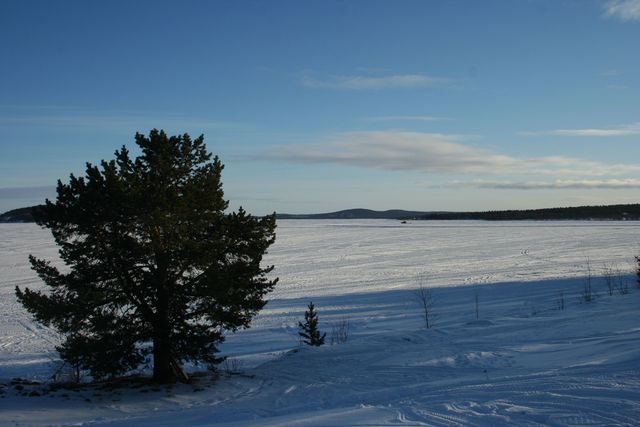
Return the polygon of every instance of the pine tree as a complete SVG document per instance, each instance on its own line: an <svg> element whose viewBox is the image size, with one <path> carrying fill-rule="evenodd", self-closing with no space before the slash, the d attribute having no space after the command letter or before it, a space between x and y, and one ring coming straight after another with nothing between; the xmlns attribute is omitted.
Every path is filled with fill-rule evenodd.
<svg viewBox="0 0 640 427"><path fill-rule="evenodd" d="M305 343L312 346L319 346L324 344L326 333L321 334L318 328L318 317L315 311L314 305L311 301L308 306L308 309L305 313L305 324L299 322L299 334L303 341Z"/></svg>
<svg viewBox="0 0 640 427"><path fill-rule="evenodd" d="M91 373L94 378L111 377L152 361L154 380L165 383L185 377L180 366L184 362L205 363L212 367L221 360L214 355L226 332L248 327L252 318L266 303L264 297L278 281L266 277L273 267L262 268L260 263L267 249L275 240L275 214L264 218L254 218L241 208L236 212L225 214L227 207L221 184L222 163L207 151L203 136L193 140L187 134L168 137L164 132L153 129L148 136L136 134L135 141L142 154L132 160L126 146L115 152L115 160L101 162L100 168L87 163L85 178L71 175L68 185L58 181L56 203L49 201L34 212L37 224L51 229L67 272L62 272L47 261L29 257L32 267L49 288L48 293L15 287L17 297L39 322L55 327L65 338L57 349L64 360Z"/></svg>

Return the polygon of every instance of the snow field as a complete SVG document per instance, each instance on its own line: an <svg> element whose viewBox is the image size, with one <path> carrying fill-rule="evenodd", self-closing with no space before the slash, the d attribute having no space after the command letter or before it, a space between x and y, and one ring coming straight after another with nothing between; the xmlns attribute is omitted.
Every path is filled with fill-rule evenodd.
<svg viewBox="0 0 640 427"><path fill-rule="evenodd" d="M637 315L640 295L634 284L632 257L639 252L638 224L620 222L554 222L546 223L418 222L402 225L394 221L279 221L278 240L264 262L275 265L280 281L268 304L249 329L229 337L221 348L242 374L223 375L216 381L203 380L198 386L181 385L168 389L127 389L106 393L87 388L76 392L60 391L39 397L24 397L8 384L11 377L45 380L50 373L55 333L33 323L12 296L15 285L39 287L38 279L28 267L27 253L52 259L57 251L47 231L32 225L0 224L0 292L3 315L0 319L0 383L6 384L0 403L0 425L120 425L124 426L231 425L637 425L640 415L640 321ZM319 312L320 327L330 333L331 325L346 317L350 324L350 339L345 344L316 348L298 347L297 326L310 299ZM594 277L595 302L580 304L587 258L596 277L605 263L618 264L630 286L630 294L609 296L602 278ZM417 275L425 273L433 287L435 327L426 331L412 291L417 285ZM480 303L480 320L475 319L474 295L477 291ZM560 292L564 294L566 310L557 309Z"/></svg>

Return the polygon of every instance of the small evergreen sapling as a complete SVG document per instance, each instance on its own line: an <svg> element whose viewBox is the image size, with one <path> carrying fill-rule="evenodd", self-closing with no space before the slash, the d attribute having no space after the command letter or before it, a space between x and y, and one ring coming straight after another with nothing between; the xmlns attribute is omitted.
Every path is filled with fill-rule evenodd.
<svg viewBox="0 0 640 427"><path fill-rule="evenodd" d="M326 333L321 333L318 328L318 317L313 303L309 302L308 309L305 313L305 323L299 322L299 334L303 342L308 345L315 346L319 346L324 344Z"/></svg>

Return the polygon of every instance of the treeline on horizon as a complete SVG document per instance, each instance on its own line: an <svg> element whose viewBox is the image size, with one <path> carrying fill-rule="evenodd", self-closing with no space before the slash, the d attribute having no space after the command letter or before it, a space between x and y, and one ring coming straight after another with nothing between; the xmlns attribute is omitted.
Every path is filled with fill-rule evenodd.
<svg viewBox="0 0 640 427"><path fill-rule="evenodd" d="M295 215L280 214L277 219L372 219L429 220L479 220L496 221L521 220L640 220L640 204L621 204L617 205L566 207L523 210L512 210L473 212L415 212L396 210L381 212L364 209L355 209L323 214ZM0 222L34 222L32 211L40 206L33 206L11 210L0 215Z"/></svg>
<svg viewBox="0 0 640 427"><path fill-rule="evenodd" d="M624 205L588 206L572 207L550 208L526 210L509 210L477 212L438 212L430 213L417 217L405 219L426 220L485 220L490 221L513 220L640 220L640 204L627 204Z"/></svg>

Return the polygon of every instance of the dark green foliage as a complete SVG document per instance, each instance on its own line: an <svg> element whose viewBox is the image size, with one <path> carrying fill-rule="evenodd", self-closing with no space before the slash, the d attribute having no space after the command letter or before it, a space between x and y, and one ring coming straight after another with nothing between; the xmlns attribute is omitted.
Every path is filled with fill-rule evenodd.
<svg viewBox="0 0 640 427"><path fill-rule="evenodd" d="M305 313L305 324L299 322L299 334L303 341L305 343L312 346L319 346L324 344L326 333L321 333L318 328L318 317L313 303L309 302L308 309Z"/></svg>
<svg viewBox="0 0 640 427"><path fill-rule="evenodd" d="M224 214L228 204L224 199L220 177L224 166L206 150L203 136L193 140L186 134L168 137L163 131L151 130L149 137L137 133L135 139L142 154L133 160L125 147L115 153L116 160L102 161L100 168L87 163L86 177L71 176L68 184L58 183L56 200L33 212L38 225L50 228L69 272L63 273L46 261L30 257L32 267L49 288L49 293L16 288L17 298L39 321L60 331L66 339L58 348L62 357L73 365L88 370L97 378L116 375L137 367L153 355L154 379L161 382L171 382L181 373L180 364L186 361L214 365L221 360L214 356L225 332L248 327L252 318L266 303L264 297L278 281L265 277L274 267L260 268L262 257L275 238L275 215L256 219L240 208L236 213Z"/></svg>

